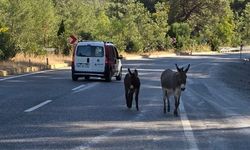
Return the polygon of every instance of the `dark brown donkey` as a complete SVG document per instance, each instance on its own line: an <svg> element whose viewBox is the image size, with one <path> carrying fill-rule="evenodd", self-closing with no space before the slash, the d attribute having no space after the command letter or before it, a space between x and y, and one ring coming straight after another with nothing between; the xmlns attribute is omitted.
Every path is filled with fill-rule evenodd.
<svg viewBox="0 0 250 150"><path fill-rule="evenodd" d="M135 69L133 73L131 72L129 68L128 67L128 72L125 76L124 80L125 94L127 107L130 108L132 107L132 103L134 94L135 94L136 108L138 112L139 109L138 103L138 99L140 88L140 79L139 79L137 70Z"/></svg>
<svg viewBox="0 0 250 150"><path fill-rule="evenodd" d="M169 96L172 95L174 95L175 103L174 115L177 116L178 116L178 112L177 110L180 103L181 90L182 91L186 90L185 89L187 75L185 74L188 72L190 65L189 63L188 67L184 70L183 66L182 68L178 68L177 64L175 64L176 66L177 72L168 69L162 72L161 77L161 83L163 94L164 109L164 113L166 113L166 99L167 97L168 108L168 112L170 112Z"/></svg>

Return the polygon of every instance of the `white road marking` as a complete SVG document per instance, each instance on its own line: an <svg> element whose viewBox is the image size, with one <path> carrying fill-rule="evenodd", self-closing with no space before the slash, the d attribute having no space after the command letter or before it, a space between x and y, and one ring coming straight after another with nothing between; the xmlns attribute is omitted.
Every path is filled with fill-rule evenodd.
<svg viewBox="0 0 250 150"><path fill-rule="evenodd" d="M182 111L182 113L180 115L181 121L183 128L185 136L189 143L189 149L192 150L199 150L197 145L196 140L193 133L191 125L186 114L186 112L183 104L181 100L180 102L180 108Z"/></svg>
<svg viewBox="0 0 250 150"><path fill-rule="evenodd" d="M25 112L31 112L49 103L53 101L52 100L48 100L46 101L45 101L39 104L24 111Z"/></svg>
<svg viewBox="0 0 250 150"><path fill-rule="evenodd" d="M73 91L77 90L86 86L84 83L83 85L81 85L72 89L72 91Z"/></svg>
<svg viewBox="0 0 250 150"><path fill-rule="evenodd" d="M77 147L76 147L71 150L83 150L90 149L92 145L100 143L102 141L103 141L110 136L122 130L123 129L118 128L116 129L114 129L109 132L106 133L99 136L94 137L91 141L88 142L84 145Z"/></svg>
<svg viewBox="0 0 250 150"><path fill-rule="evenodd" d="M99 84L100 83L91 83L93 84L82 85L77 87L71 90L73 90L73 93L77 93L85 90L93 87Z"/></svg>
<svg viewBox="0 0 250 150"><path fill-rule="evenodd" d="M10 80L5 82L16 83L23 83L27 81L21 80Z"/></svg>
<svg viewBox="0 0 250 150"><path fill-rule="evenodd" d="M68 80L70 78L66 77L53 77L49 79L56 80Z"/></svg>
<svg viewBox="0 0 250 150"><path fill-rule="evenodd" d="M14 79L27 76L38 74L52 71L54 70L46 70L44 71L36 72L27 74L19 75L5 78L0 79L0 81L11 80L9 79Z"/></svg>

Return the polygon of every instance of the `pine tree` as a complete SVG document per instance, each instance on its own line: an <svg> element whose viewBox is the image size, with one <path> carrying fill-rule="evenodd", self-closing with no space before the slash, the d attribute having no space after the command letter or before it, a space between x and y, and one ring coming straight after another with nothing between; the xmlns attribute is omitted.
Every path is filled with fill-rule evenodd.
<svg viewBox="0 0 250 150"><path fill-rule="evenodd" d="M57 33L57 36L62 36L60 35L64 34L65 30L64 24L64 20L62 20L60 24L59 29Z"/></svg>

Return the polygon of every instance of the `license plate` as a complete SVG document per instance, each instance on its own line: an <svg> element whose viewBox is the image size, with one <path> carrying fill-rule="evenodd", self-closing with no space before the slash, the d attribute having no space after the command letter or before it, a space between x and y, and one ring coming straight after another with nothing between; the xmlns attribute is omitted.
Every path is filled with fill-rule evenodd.
<svg viewBox="0 0 250 150"><path fill-rule="evenodd" d="M77 66L79 68L89 68L89 63L78 63Z"/></svg>

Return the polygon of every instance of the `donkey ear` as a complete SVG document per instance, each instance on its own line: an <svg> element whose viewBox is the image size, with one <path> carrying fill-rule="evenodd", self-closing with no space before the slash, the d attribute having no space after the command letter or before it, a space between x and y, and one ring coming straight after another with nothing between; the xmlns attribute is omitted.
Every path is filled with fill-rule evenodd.
<svg viewBox="0 0 250 150"><path fill-rule="evenodd" d="M187 68L185 70L186 74L187 73L190 67L190 63Z"/></svg>
<svg viewBox="0 0 250 150"><path fill-rule="evenodd" d="M138 72L135 68L134 72L136 76L138 76Z"/></svg>
<svg viewBox="0 0 250 150"><path fill-rule="evenodd" d="M132 74L130 70L130 68L128 68L128 71L130 75Z"/></svg>
<svg viewBox="0 0 250 150"><path fill-rule="evenodd" d="M176 68L178 72L181 72L181 69L179 68L177 64L175 64Z"/></svg>

